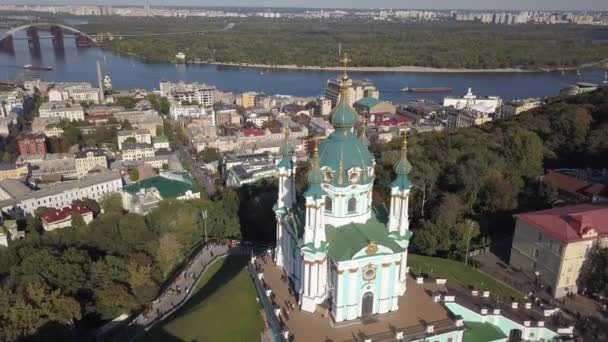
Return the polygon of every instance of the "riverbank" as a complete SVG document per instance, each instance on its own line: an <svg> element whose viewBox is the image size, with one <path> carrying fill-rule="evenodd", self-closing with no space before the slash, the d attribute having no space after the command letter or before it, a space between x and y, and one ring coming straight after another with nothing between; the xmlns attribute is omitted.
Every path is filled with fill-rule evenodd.
<svg viewBox="0 0 608 342"><path fill-rule="evenodd" d="M347 71L354 72L383 72L414 73L520 73L543 72L548 70L529 70L517 68L483 69L465 69L459 68L455 69L447 68L440 68L413 66L401 66L397 67L346 67ZM203 62L191 62L187 64L203 64L223 66L239 67L263 69L301 70L320 71L343 71L344 67L301 66L295 65L272 65L260 64L238 63Z"/></svg>

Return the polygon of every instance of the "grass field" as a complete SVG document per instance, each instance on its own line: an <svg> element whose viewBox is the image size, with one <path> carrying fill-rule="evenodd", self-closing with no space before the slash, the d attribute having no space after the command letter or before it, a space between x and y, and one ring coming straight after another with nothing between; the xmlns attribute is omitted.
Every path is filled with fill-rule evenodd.
<svg viewBox="0 0 608 342"><path fill-rule="evenodd" d="M185 341L189 342L198 341L250 341L259 340L260 333L263 327L263 321L260 315L260 307L256 300L256 292L247 272L244 268L247 260L240 257L230 256L222 260L217 261L207 272L200 281L192 297L178 311L144 335L139 341Z"/></svg>
<svg viewBox="0 0 608 342"><path fill-rule="evenodd" d="M523 297L523 294L517 290L472 267L467 267L461 262L446 259L410 254L408 256L408 265L415 274L424 273L433 278L443 278L447 279L448 283L455 283L467 288L471 286L477 289L490 291L492 295L500 297L506 300L512 297L519 299Z"/></svg>

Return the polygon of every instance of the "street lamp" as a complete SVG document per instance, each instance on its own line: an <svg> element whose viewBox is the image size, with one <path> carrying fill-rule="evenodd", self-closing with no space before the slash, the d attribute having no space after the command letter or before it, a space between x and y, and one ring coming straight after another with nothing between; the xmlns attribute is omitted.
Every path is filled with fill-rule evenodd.
<svg viewBox="0 0 608 342"><path fill-rule="evenodd" d="M203 223L204 229L205 243L209 242L208 241L208 238L206 226L206 220L208 216L208 214L207 210L203 210L202 213Z"/></svg>

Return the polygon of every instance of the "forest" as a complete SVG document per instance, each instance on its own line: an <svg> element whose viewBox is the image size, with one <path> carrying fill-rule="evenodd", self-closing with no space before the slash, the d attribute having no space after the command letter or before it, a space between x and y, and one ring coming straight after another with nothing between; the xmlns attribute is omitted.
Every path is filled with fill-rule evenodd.
<svg viewBox="0 0 608 342"><path fill-rule="evenodd" d="M42 208L34 215L28 215L25 221L26 238L13 242L9 248L0 249L0 322L0 341L30 340L49 341L85 340L86 332L121 314L141 310L157 296L161 287L173 272L203 239L203 225L202 210L208 211L207 230L210 239L240 238L240 228L237 212L239 204L238 195L228 189L216 200L201 199L188 201L166 200L156 209L146 216L123 212L121 195L110 195L99 206L92 200L82 201L98 215L88 226L79 216L73 218L71 227L49 232L42 230L39 215L46 209Z"/></svg>
<svg viewBox="0 0 608 342"><path fill-rule="evenodd" d="M452 22L415 23L351 19L327 20L297 19L213 18L131 18L111 17L102 19L91 17L88 24L79 26L85 32L99 34L112 34L113 40L106 39L100 44L101 48L119 53L137 56L151 62L172 62L177 52L184 52L188 62L206 62L277 65L320 66L338 66L338 44L350 55L352 66L363 67L377 66L384 67L417 66L444 68L470 68L479 69L502 68L517 68L528 69L574 67L585 63L601 61L608 56L608 28L578 25L494 25ZM129 34L182 32L210 30L205 33L159 36L120 37ZM230 23L236 24L229 30L220 30Z"/></svg>

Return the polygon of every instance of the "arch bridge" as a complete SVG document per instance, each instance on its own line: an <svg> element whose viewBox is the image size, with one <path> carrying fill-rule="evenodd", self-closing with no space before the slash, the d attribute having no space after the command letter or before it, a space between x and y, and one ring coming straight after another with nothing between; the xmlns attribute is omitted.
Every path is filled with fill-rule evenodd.
<svg viewBox="0 0 608 342"><path fill-rule="evenodd" d="M75 35L76 46L82 48L94 46L97 42L95 38L75 28L63 24L43 22L36 23L31 23L12 28L0 35L0 50L14 52L14 44L13 42L15 33L25 30L27 35L29 46L33 48L40 48L40 38L38 33L39 29L49 29L53 37L53 44L61 46L63 45L64 32L68 32Z"/></svg>

